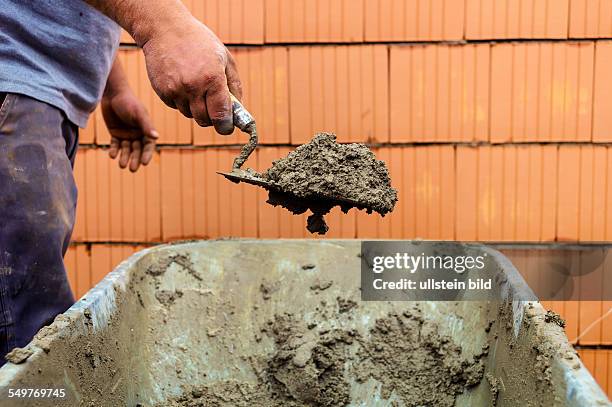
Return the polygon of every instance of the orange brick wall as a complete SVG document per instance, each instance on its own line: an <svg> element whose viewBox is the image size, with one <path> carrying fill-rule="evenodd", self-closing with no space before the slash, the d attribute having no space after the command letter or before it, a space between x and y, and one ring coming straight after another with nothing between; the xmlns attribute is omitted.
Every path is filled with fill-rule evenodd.
<svg viewBox="0 0 612 407"><path fill-rule="evenodd" d="M117 245L103 244L83 245L85 244L73 244L70 247L64 259L68 274L69 281L76 298L80 298L92 287L104 278L109 271L113 269L132 254L147 247L143 245L127 245L121 244Z"/></svg>
<svg viewBox="0 0 612 407"><path fill-rule="evenodd" d="M518 242L612 242L612 0L185 0L190 10L219 34L236 56L245 89L245 103L257 119L262 142L246 166L262 170L319 131L335 132L341 141L370 143L379 158L387 161L400 200L394 213L384 218L357 213L331 213L329 238L413 238ZM253 187L229 183L214 172L229 169L246 135L220 136L199 127L164 105L150 88L142 55L125 32L119 55L131 83L147 107L162 137L152 165L136 174L121 171L106 157L109 138L99 111L93 114L88 128L82 132L75 173L80 192L74 241L66 259L73 289L80 297L125 256L145 246L172 240L234 236L270 238L308 237L304 218L265 204L266 194ZM568 320L567 333L604 389L612 393L612 317L602 319L612 307L612 302L545 302Z"/></svg>
<svg viewBox="0 0 612 407"><path fill-rule="evenodd" d="M401 197L395 212L385 218L352 213L347 216L332 216L330 237L363 238L413 238L537 242L564 241L593 242L612 241L612 147L612 131L604 93L610 75L597 75L599 56L612 53L610 42L586 42L577 44L556 43L385 46L381 45L263 47L235 50L245 83L245 102L259 121L262 144L246 165L261 170L318 131L335 131L342 142L372 142L375 153L387 162ZM303 220L288 216L283 210L267 208L263 193L252 187L228 183L214 173L228 168L246 136L238 132L229 137L215 135L211 129L203 129L163 105L148 86L142 54L135 48L119 52L133 86L147 106L160 133L160 150L149 167L134 175L120 170L106 157L109 137L98 111L83 134L75 172L81 194L74 240L82 242L155 242L194 237L213 238L227 235L257 237L304 237ZM567 67L559 78L541 75L535 83L528 83L524 68L518 80L514 63L519 48L540 47L562 49L564 63L557 63L554 50L533 57L543 65ZM507 56L510 61L496 62L497 50Z"/></svg>
<svg viewBox="0 0 612 407"><path fill-rule="evenodd" d="M561 39L612 38L612 2L608 0L182 0L196 17L205 22L228 44L323 43L395 42L410 41L443 41L498 39ZM134 41L125 32L121 41L128 44Z"/></svg>
<svg viewBox="0 0 612 407"><path fill-rule="evenodd" d="M608 349L578 349L578 353L585 366L587 367L603 390L607 392L608 396L612 395L612 350Z"/></svg>

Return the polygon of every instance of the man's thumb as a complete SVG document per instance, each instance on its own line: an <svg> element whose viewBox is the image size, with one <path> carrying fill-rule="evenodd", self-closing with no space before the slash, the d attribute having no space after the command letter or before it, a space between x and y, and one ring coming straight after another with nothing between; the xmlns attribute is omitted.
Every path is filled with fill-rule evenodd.
<svg viewBox="0 0 612 407"><path fill-rule="evenodd" d="M138 122L142 132L145 136L154 139L159 139L159 134L155 128L146 110L143 108L139 109L138 118Z"/></svg>

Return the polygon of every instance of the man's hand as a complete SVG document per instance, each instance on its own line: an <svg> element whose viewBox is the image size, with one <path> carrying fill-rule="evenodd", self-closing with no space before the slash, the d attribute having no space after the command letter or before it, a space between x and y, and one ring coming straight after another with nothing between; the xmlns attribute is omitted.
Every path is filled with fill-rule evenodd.
<svg viewBox="0 0 612 407"><path fill-rule="evenodd" d="M191 23L179 29L170 30L162 35L151 38L143 46L149 77L154 90L167 105L178 109L185 117L192 118L202 127L213 125L219 134L228 135L234 132L232 106L229 91L241 100L242 94L241 85L235 62L231 54L211 30L193 18Z"/></svg>
<svg viewBox="0 0 612 407"><path fill-rule="evenodd" d="M130 171L135 172L140 166L149 164L153 156L158 135L145 108L132 91L127 83L119 62L115 60L101 103L103 116L111 137L111 142L109 154L113 160L120 154L119 163L120 168L124 169L129 165Z"/></svg>
<svg viewBox="0 0 612 407"><path fill-rule="evenodd" d="M231 54L211 30L195 18L191 14L180 0L151 1L147 0L83 0L104 13L128 31L144 51L149 78L155 91L166 104L173 108L179 109L183 115L194 119L201 126L213 125L220 134L228 135L233 132L233 118L230 91L240 100L242 96L240 80Z"/></svg>

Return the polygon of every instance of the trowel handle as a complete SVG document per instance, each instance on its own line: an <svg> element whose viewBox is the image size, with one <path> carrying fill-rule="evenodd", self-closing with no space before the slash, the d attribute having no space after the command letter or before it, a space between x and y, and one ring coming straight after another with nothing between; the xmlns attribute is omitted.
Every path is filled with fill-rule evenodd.
<svg viewBox="0 0 612 407"><path fill-rule="evenodd" d="M234 125L242 131L247 133L251 133L255 124L255 120L253 116L249 113L239 100L232 94L231 95Z"/></svg>

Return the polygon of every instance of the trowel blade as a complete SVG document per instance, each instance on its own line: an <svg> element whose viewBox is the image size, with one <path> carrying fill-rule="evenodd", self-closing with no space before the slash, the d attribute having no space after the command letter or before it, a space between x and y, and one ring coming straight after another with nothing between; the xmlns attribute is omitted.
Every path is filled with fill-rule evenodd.
<svg viewBox="0 0 612 407"><path fill-rule="evenodd" d="M234 183L238 183L242 182L263 187L268 189L274 186L272 183L262 178L256 176L243 170L235 169L230 173L222 172L216 172Z"/></svg>
<svg viewBox="0 0 612 407"><path fill-rule="evenodd" d="M282 190L277 184L255 176L251 173L238 169L234 169L231 173L221 172L216 172L231 181L238 184L238 183L242 182L262 187L270 191L286 194L289 196L294 196L296 200L301 200L301 202L323 200L321 201L335 202L339 205L344 204L367 209L367 207L361 203L353 200L336 197L327 196L323 195L315 196L307 200L298 198L291 194Z"/></svg>

